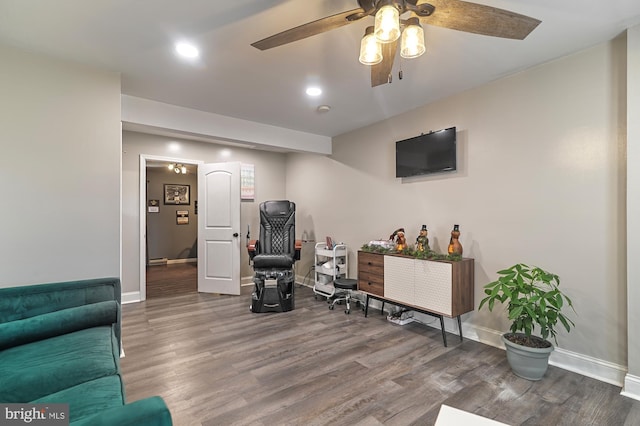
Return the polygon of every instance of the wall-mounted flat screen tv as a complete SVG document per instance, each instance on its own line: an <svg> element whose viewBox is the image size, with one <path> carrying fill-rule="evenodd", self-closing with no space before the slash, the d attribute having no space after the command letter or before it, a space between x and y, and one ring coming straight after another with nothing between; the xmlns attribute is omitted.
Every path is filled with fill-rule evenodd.
<svg viewBox="0 0 640 426"><path fill-rule="evenodd" d="M456 127L453 127L420 135L412 138L396 142L396 177L401 178L456 170Z"/></svg>

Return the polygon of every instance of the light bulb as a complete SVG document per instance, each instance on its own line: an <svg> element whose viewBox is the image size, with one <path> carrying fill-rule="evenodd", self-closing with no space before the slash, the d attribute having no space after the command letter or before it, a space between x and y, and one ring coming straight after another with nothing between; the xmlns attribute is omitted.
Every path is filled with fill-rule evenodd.
<svg viewBox="0 0 640 426"><path fill-rule="evenodd" d="M394 5L386 5L379 9L375 16L375 28L374 32L377 39L382 43L389 43L395 41L399 38L400 34L399 11Z"/></svg>
<svg viewBox="0 0 640 426"><path fill-rule="evenodd" d="M407 25L402 33L401 46L400 54L404 58L410 59L421 56L425 51L424 32L421 26L420 26L418 18L411 18L407 21Z"/></svg>
<svg viewBox="0 0 640 426"><path fill-rule="evenodd" d="M360 62L365 65L374 65L380 63L383 59L381 46L374 34L374 27L369 26L366 30L364 35L361 41L361 45L359 59Z"/></svg>

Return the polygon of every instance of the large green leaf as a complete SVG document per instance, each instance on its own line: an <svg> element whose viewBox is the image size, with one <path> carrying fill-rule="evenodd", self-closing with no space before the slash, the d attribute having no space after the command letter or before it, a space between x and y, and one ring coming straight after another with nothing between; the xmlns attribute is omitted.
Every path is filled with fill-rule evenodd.
<svg viewBox="0 0 640 426"><path fill-rule="evenodd" d="M509 319L512 320L518 317L522 314L524 308L521 306L519 306L509 312Z"/></svg>
<svg viewBox="0 0 640 426"><path fill-rule="evenodd" d="M567 331L568 333L570 330L570 326L566 318L562 314L558 317Z"/></svg>

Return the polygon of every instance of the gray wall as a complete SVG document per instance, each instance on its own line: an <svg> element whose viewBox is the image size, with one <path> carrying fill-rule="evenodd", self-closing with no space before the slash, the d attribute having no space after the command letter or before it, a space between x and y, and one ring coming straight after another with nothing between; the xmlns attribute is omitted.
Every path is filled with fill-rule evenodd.
<svg viewBox="0 0 640 426"><path fill-rule="evenodd" d="M4 204L0 214L0 283L2 287L35 283L120 275L120 75L47 58L0 46L0 114L2 121L0 128L0 179L3 184L2 196Z"/></svg>
<svg viewBox="0 0 640 426"><path fill-rule="evenodd" d="M627 361L626 237L625 218L626 129L625 42L621 38L442 100L376 124L335 138L331 157L291 154L287 166L287 197L297 200L300 210L299 231L322 236L329 235L350 245L350 275L356 276L356 250L371 239L386 238L396 227L406 227L408 241L414 242L421 224L428 224L431 247L444 253L453 224L460 224L465 255L476 259L476 307L483 295L482 286L496 278L496 271L519 262L535 264L560 275L563 289L573 298L578 315L571 315L577 326L570 334L560 331L557 354L577 363L600 359L619 381ZM394 142L426 132L457 125L460 167L456 173L400 181L394 174ZM480 340L493 341L510 325L499 308L497 312L477 311L463 317L465 328Z"/></svg>
<svg viewBox="0 0 640 426"><path fill-rule="evenodd" d="M242 201L241 206L241 236L243 243L248 224L251 228L253 238L257 238L259 222L258 206L260 202L271 199L281 199L286 198L285 174L286 170L286 155L282 153L262 151L208 143L183 140L134 132L124 131L123 136L123 152L122 157L123 177L122 181L123 259L123 292L126 300L136 300L136 294L140 288L139 276L140 272L139 185L139 160L141 154L155 156L197 160L209 163L233 161L255 165L256 199L252 201ZM253 275L246 251L241 249L241 275L244 281L249 281Z"/></svg>
<svg viewBox="0 0 640 426"><path fill-rule="evenodd" d="M197 221L198 217L195 213L195 205L197 198L197 166L188 166L189 174L177 174L166 167L147 167L147 200L154 199L160 202L158 213L147 213L147 240L150 259L162 258L173 259L182 259L196 257L194 246L197 240ZM190 205L164 205L164 184L173 184L190 185ZM176 211L189 211L189 224L177 224Z"/></svg>

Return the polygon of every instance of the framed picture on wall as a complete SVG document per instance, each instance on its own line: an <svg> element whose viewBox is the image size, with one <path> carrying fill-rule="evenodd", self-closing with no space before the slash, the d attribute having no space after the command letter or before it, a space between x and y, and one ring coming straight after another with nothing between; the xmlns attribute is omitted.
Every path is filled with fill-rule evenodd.
<svg viewBox="0 0 640 426"><path fill-rule="evenodd" d="M190 185L170 184L164 184L164 205L190 205Z"/></svg>
<svg viewBox="0 0 640 426"><path fill-rule="evenodd" d="M189 223L189 212L186 210L178 210L176 213L176 221L177 225L188 225Z"/></svg>
<svg viewBox="0 0 640 426"><path fill-rule="evenodd" d="M154 199L150 199L149 201L148 199L148 212L151 213L159 213L159 200Z"/></svg>

